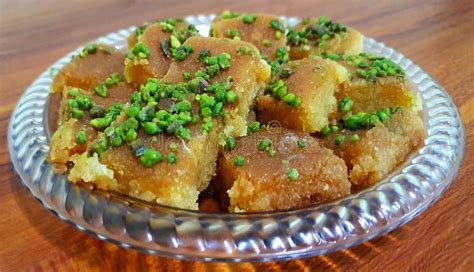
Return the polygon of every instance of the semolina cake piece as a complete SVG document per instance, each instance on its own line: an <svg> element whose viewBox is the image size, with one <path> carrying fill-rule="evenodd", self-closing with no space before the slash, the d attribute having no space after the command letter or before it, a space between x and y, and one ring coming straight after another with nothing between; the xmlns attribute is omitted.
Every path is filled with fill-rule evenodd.
<svg viewBox="0 0 474 272"><path fill-rule="evenodd" d="M102 82L113 73L122 72L124 68L123 62L126 56L121 52L112 47L104 45L92 43L84 47L80 54L76 56L60 70L53 80L51 90L54 93L62 93L65 87L76 87L86 90L90 90L94 86Z"/></svg>
<svg viewBox="0 0 474 272"><path fill-rule="evenodd" d="M49 159L57 172L63 172L67 170L66 165L72 155L81 153L88 149L87 146L91 144L97 137L97 132L93 127L88 125L91 119L104 116L109 108L121 103L126 103L134 89L133 87L123 82L119 82L114 85L107 88L107 97L102 97L92 92L73 87L65 89L62 94L62 99L59 104L50 105L50 110L59 111L58 128L52 136L49 148Z"/></svg>
<svg viewBox="0 0 474 272"><path fill-rule="evenodd" d="M377 120L374 127L351 130L345 128L336 132L328 132L329 135L321 137L320 142L325 146L333 150L335 154L344 159L349 169L349 177L351 181L356 189L362 189L379 181L395 169L400 164L404 161L409 154L413 152L422 145L425 135L423 123L419 115L411 110L404 108L400 108L391 112L383 110L376 112L380 117L384 111L387 115L383 122ZM360 118L362 115L354 116Z"/></svg>
<svg viewBox="0 0 474 272"><path fill-rule="evenodd" d="M139 91L131 93L128 103L101 118L92 119L89 123L99 134L87 147L87 153L73 157L70 179L75 182L80 181L91 183L102 189L115 191L145 200L187 209L198 209L198 197L200 192L204 190L215 173L216 163L222 130L222 105L213 104L212 115L206 115L201 106L205 101L207 109L212 99L204 94L197 93L197 87L191 83L166 84L154 78L149 78L146 84L141 85ZM97 164L98 173L89 174L86 167L81 166ZM80 168L75 168L77 162ZM200 100L195 99L200 95Z"/></svg>
<svg viewBox="0 0 474 272"><path fill-rule="evenodd" d="M411 109L417 111L421 109L421 101L414 91L412 85L406 76L404 71L400 66L388 59L383 57L373 55L363 52L357 55L326 55L336 60L342 65L346 67L350 73L352 78L336 95L338 100L348 96L353 102L353 112L359 112L361 111L366 112L374 111L383 108L393 108L399 106Z"/></svg>
<svg viewBox="0 0 474 272"><path fill-rule="evenodd" d="M361 52L363 48L363 36L356 30L339 23L332 22L327 16L322 16L318 18L307 18L290 30L288 34L288 43L290 47L290 59L302 59L312 55L319 55L322 53L327 53L331 54L336 53L340 53L357 54Z"/></svg>
<svg viewBox="0 0 474 272"><path fill-rule="evenodd" d="M180 61L174 61L162 81L173 83L181 82L185 80L189 82L197 82L200 91L209 93L217 102L224 100L223 114L225 135L242 136L247 134L247 117L257 94L263 90L270 79L270 66L260 58L257 47L246 42L220 38L209 38L196 36L189 39L182 45L192 51Z"/></svg>
<svg viewBox="0 0 474 272"><path fill-rule="evenodd" d="M348 80L348 74L345 68L333 61L317 57L312 59L306 59L290 62L281 66L279 77L280 79L269 86L269 93L257 98L257 114L258 120L266 123L275 120L279 122L286 127L300 131L312 133L318 131L328 124L329 117L336 112L336 106L337 102L335 96L339 90L341 84Z"/></svg>
<svg viewBox="0 0 474 272"><path fill-rule="evenodd" d="M234 141L227 141L226 150L218 160L218 172L216 180L216 187L220 186L219 191L224 194L223 198L229 197L229 212L253 212L279 210L295 208L310 204L322 203L342 197L350 193L351 185L347 177L347 169L343 160L334 155L332 151L320 146L317 141L308 134L289 130L285 128L270 129L264 127L259 131Z"/></svg>
<svg viewBox="0 0 474 272"><path fill-rule="evenodd" d="M165 75L172 61L176 56L176 49L188 38L192 36L197 35L197 31L193 25L189 25L181 19L169 19L164 21L160 21L146 26L142 28L137 28L135 35L137 42L133 43L129 37L129 44L134 43L130 46L125 63L124 74L128 82L141 83L145 83L148 78L152 77L160 79Z"/></svg>
<svg viewBox="0 0 474 272"><path fill-rule="evenodd" d="M197 210L199 193L204 190L215 173L218 150L219 131L221 130L221 124L217 123L207 134L200 133L198 125L191 127L191 139L187 142L177 136L158 135L157 139L140 132L136 141L129 145L122 145L116 148L109 148L100 157L100 163L108 169L112 170L114 174L114 181L106 185L105 189L112 189L144 200L181 208ZM135 152L143 152L144 147L153 149L161 153L163 157L162 161L153 167L146 167L142 165L139 158L133 155L130 149L134 148Z"/></svg>
<svg viewBox="0 0 474 272"><path fill-rule="evenodd" d="M211 37L227 38L249 42L255 45L259 50L262 57L270 61L273 61L277 59L277 50L281 48L286 48L287 40L285 35L286 29L285 22L277 17L279 16L263 14L251 14L241 15L237 17L228 18L230 13L226 12L215 20L211 26ZM228 16L224 16L226 13Z"/></svg>

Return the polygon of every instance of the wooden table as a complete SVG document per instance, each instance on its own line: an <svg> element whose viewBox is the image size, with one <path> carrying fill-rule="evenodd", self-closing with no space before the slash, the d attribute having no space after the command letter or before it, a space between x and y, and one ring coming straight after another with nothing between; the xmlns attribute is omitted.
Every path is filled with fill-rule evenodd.
<svg viewBox="0 0 474 272"><path fill-rule="evenodd" d="M253 0L227 1L163 1L159 4L154 1L108 0L41 1L27 0L20 1L4 0L0 2L0 230L0 271L33 269L38 270L129 270L190 271L263 270L267 271L314 270L409 270L474 270L474 184L472 176L474 169L474 64L474 2L469 0L411 1L349 1L342 3L331 1L258 1ZM39 204L21 184L10 163L6 145L7 127L13 108L26 87L47 67L69 51L86 42L111 31L157 18L193 14L217 13L225 9L244 11L257 11L306 17L325 14L356 28L368 36L384 42L400 51L425 69L446 88L459 108L465 126L467 143L464 161L458 177L441 199L413 221L386 235L351 249L324 256L286 262L257 264L229 264L179 261L140 253L100 241L79 231L58 219Z"/></svg>

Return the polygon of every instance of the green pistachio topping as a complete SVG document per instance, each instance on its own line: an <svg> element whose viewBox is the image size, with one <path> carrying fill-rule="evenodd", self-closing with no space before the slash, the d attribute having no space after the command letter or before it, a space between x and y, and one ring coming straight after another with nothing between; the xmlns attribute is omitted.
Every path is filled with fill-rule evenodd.
<svg viewBox="0 0 474 272"><path fill-rule="evenodd" d="M181 46L181 42L173 35L171 35L170 38L170 44L172 48L176 48L175 49L180 47Z"/></svg>
<svg viewBox="0 0 474 272"><path fill-rule="evenodd" d="M68 95L76 97L80 95L80 89L75 87L68 89Z"/></svg>
<svg viewBox="0 0 474 272"><path fill-rule="evenodd" d="M178 144L174 143L171 143L169 146L170 150L174 152L176 152L178 149Z"/></svg>
<svg viewBox="0 0 474 272"><path fill-rule="evenodd" d="M85 46L79 54L80 57L84 57L90 54L93 54L97 52L97 44L93 43Z"/></svg>
<svg viewBox="0 0 474 272"><path fill-rule="evenodd" d="M256 121L253 122L248 125L248 131L252 133L258 132L260 129L260 122Z"/></svg>
<svg viewBox="0 0 474 272"><path fill-rule="evenodd" d="M299 172L294 168L290 168L288 171L288 177L291 181L295 181L298 180L299 176Z"/></svg>
<svg viewBox="0 0 474 272"><path fill-rule="evenodd" d="M230 136L228 138L227 136L226 144L226 148L229 150L234 150L237 146L237 142L235 138Z"/></svg>
<svg viewBox="0 0 474 272"><path fill-rule="evenodd" d="M87 143L86 142L87 140L86 133L82 130L80 131L76 134L76 138L75 139L76 143L81 144Z"/></svg>
<svg viewBox="0 0 474 272"><path fill-rule="evenodd" d="M129 52L127 56L129 59L133 59L135 57L139 59L146 59L150 55L150 51L148 47L144 44L141 42L137 42Z"/></svg>
<svg viewBox="0 0 474 272"><path fill-rule="evenodd" d="M240 55L249 55L253 57L258 56L258 52L249 48L245 46L239 46L236 50L237 54Z"/></svg>
<svg viewBox="0 0 474 272"><path fill-rule="evenodd" d="M290 30L287 35L288 39L288 43L292 46L302 46L309 45L312 41L321 48L326 49L328 45L327 41L337 35L347 32L347 28L344 24L336 23L332 22L327 16L321 16L316 23L310 24L310 20L305 20L306 24L300 31L296 31L293 29Z"/></svg>
<svg viewBox="0 0 474 272"><path fill-rule="evenodd" d="M232 39L240 40L240 36L238 30L234 29L230 29L226 31L226 36Z"/></svg>
<svg viewBox="0 0 474 272"><path fill-rule="evenodd" d="M140 162L143 166L148 168L152 167L163 160L163 156L160 152L156 150L151 148L147 148L144 152L142 156L140 156Z"/></svg>
<svg viewBox="0 0 474 272"><path fill-rule="evenodd" d="M71 116L76 119L81 119L84 115L84 110L89 110L93 107L93 103L90 97L85 95L78 95L73 99L69 99L67 100L67 104L70 108Z"/></svg>
<svg viewBox="0 0 474 272"><path fill-rule="evenodd" d="M350 130L355 130L363 128L370 128L376 125L377 122L384 122L388 120L391 116L397 109L384 108L378 111L369 113L363 112L359 112L355 114L346 116L342 119L344 127Z"/></svg>
<svg viewBox="0 0 474 272"><path fill-rule="evenodd" d="M221 18L224 19L230 19L235 18L240 16L240 13L229 11L227 10L223 12Z"/></svg>
<svg viewBox="0 0 474 272"><path fill-rule="evenodd" d="M344 143L345 139L345 135L339 135L337 136L336 136L335 140L335 144L338 145L340 145Z"/></svg>
<svg viewBox="0 0 474 272"><path fill-rule="evenodd" d="M259 143L257 149L260 151L266 151L270 150L270 149L272 145L272 141L268 138L263 138Z"/></svg>
<svg viewBox="0 0 474 272"><path fill-rule="evenodd" d="M345 96L339 103L339 110L343 113L349 112L351 109L353 105L353 101L347 96Z"/></svg>
<svg viewBox="0 0 474 272"><path fill-rule="evenodd" d="M272 46L272 42L270 40L266 39L265 38L262 42L265 47L271 47Z"/></svg>
<svg viewBox="0 0 474 272"><path fill-rule="evenodd" d="M104 83L107 88L109 88L116 85L121 82L121 80L118 74L119 73L114 73L110 75L106 78L105 83Z"/></svg>
<svg viewBox="0 0 474 272"><path fill-rule="evenodd" d="M302 139L298 139L297 144L298 147L302 149L305 148L305 141Z"/></svg>
<svg viewBox="0 0 474 272"><path fill-rule="evenodd" d="M359 135L355 134L353 136L352 134L350 141L352 142L356 142L360 140L360 139Z"/></svg>
<svg viewBox="0 0 474 272"><path fill-rule="evenodd" d="M275 30L275 37L277 40L281 39L282 35L283 35L281 31L277 30L276 32Z"/></svg>
<svg viewBox="0 0 474 272"><path fill-rule="evenodd" d="M228 91L226 94L226 102L231 104L236 102L238 97L237 93L233 91Z"/></svg>
<svg viewBox="0 0 474 272"><path fill-rule="evenodd" d="M270 23L270 27L274 29L283 33L285 33L285 28L282 23L278 20L271 20Z"/></svg>
<svg viewBox="0 0 474 272"><path fill-rule="evenodd" d="M192 74L189 72L184 72L183 75L184 80L188 81L192 79Z"/></svg>
<svg viewBox="0 0 474 272"><path fill-rule="evenodd" d="M320 132L322 136L326 137L327 136L332 132L331 128L327 125L323 127Z"/></svg>
<svg viewBox="0 0 474 272"><path fill-rule="evenodd" d="M129 104L125 106L118 103L107 109L99 105L94 105L90 97L81 95L79 90L69 90L71 97L67 102L72 116L81 119L88 110L91 117L89 125L100 131L98 139L93 143L93 151L100 155L110 147L118 147L125 144L130 146L134 156L139 157L140 163L146 167L151 167L163 160L163 155L149 146L145 145L144 137L151 137L151 143L157 143L159 134L178 137L185 141L189 141L191 137L190 124L200 124L200 132L207 135L214 126L214 118L221 118L224 113L225 105L238 102L238 94L232 90L232 77L228 77L222 81L212 80L215 75L231 66L231 54L223 53L214 56L210 54L209 50L200 50L198 60L205 64L206 69L200 70L194 75L188 73L182 76L188 78L187 82L173 84L162 82L154 78L149 78L146 83L140 85L138 90L131 94ZM102 96L107 96L107 88L120 82L119 74L111 74L103 84L98 85L96 92ZM170 152L166 157L169 164L175 163L173 157L177 149L170 144ZM176 48L170 47L170 51L176 58L176 52L187 45L182 44ZM193 105L199 106L199 114L195 114ZM232 139L228 139L227 146L232 148ZM210 71L209 67L214 67L215 71ZM181 42L180 37L175 37Z"/></svg>
<svg viewBox="0 0 474 272"><path fill-rule="evenodd" d="M105 152L108 148L109 147L107 137L104 135L100 135L93 145L93 148L95 151L99 156Z"/></svg>
<svg viewBox="0 0 474 272"><path fill-rule="evenodd" d="M244 157L239 155L240 156L236 156L234 160L234 165L240 167L244 165L245 164L245 160Z"/></svg>
<svg viewBox="0 0 474 272"><path fill-rule="evenodd" d="M293 93L288 92L288 89L283 80L280 79L273 84L269 86L270 88L269 92L270 91L275 98L282 100L289 106L298 107L300 106L302 102L301 98L297 96Z"/></svg>
<svg viewBox="0 0 474 272"><path fill-rule="evenodd" d="M95 93L100 96L103 97L107 97L108 91L107 93L107 88L105 84L101 84L94 87L94 89Z"/></svg>
<svg viewBox="0 0 474 272"><path fill-rule="evenodd" d="M256 20L256 16L254 15L244 15L242 18L244 23L247 24L253 24Z"/></svg>
<svg viewBox="0 0 474 272"><path fill-rule="evenodd" d="M170 48L171 53L175 60L178 61L182 61L186 59L188 55L190 55L193 51L193 50L192 46L188 45L182 45L176 48Z"/></svg>
<svg viewBox="0 0 474 272"><path fill-rule="evenodd" d="M168 164L175 164L177 160L177 159L176 155L172 152L170 152L167 156L167 160Z"/></svg>
<svg viewBox="0 0 474 272"><path fill-rule="evenodd" d="M399 65L395 63L391 60L383 57L370 54L366 52L363 52L357 55L349 55L344 57L344 60L351 66L358 68L356 71L356 75L360 78L365 79L371 82L376 82L380 78L389 76L393 76L401 80L405 80L405 72Z"/></svg>

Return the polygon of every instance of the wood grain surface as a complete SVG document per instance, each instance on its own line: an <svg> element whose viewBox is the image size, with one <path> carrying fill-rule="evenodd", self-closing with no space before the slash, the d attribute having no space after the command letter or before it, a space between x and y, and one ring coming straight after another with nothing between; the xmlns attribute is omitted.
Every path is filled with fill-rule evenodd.
<svg viewBox="0 0 474 272"><path fill-rule="evenodd" d="M474 0L408 1L388 1L370 0L348 1L259 1L251 0L229 1L206 1L86 0L61 1L57 0L0 0L0 271L46 270L77 271L119 271L123 270L136 271L146 270L167 271L251 271L379 270L462 271L474 270L474 120ZM39 204L20 183L9 160L6 138L9 119L17 101L27 86L46 68L69 51L97 37L114 30L157 18L195 14L217 13L225 9L251 12L255 11L304 17L325 14L356 28L366 35L377 39L397 49L422 67L446 88L461 112L466 132L465 158L457 179L441 198L425 212L409 223L386 235L351 249L324 256L284 262L255 264L246 263L240 264L208 263L181 261L143 254L100 241L61 221Z"/></svg>

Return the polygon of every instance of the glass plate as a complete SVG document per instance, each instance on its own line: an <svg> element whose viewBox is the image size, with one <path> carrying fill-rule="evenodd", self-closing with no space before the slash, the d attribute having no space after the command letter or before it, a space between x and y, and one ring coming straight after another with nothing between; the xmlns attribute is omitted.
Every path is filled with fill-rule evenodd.
<svg viewBox="0 0 474 272"><path fill-rule="evenodd" d="M324 254L356 245L388 232L411 220L431 205L447 188L455 177L462 161L465 143L463 127L457 109L443 88L418 66L398 52L370 38L364 38L364 50L390 58L403 67L422 99L424 120L427 137L421 149L407 160L405 164L381 182L361 192L327 204L289 211L248 214L222 214L199 212L137 202L96 190L90 190L68 182L64 176L53 174L50 163L46 160L50 138L47 121L49 91L53 76L80 48L62 58L33 82L20 99L10 121L8 135L8 144L11 160L22 182L43 205L63 220L100 239L148 253L183 259L197 259L207 261L262 261L298 258ZM135 29L131 27L100 37L97 42L125 49L127 36ZM188 16L185 20L196 25L202 34L208 34L213 16ZM291 25L296 24L300 19L281 17Z"/></svg>

